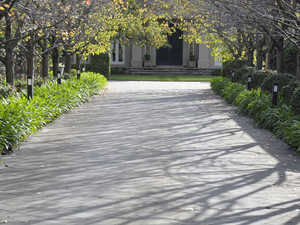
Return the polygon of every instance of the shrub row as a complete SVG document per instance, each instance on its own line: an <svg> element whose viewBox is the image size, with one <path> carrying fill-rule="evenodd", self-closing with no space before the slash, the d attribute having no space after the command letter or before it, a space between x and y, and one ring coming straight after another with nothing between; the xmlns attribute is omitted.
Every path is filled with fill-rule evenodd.
<svg viewBox="0 0 300 225"><path fill-rule="evenodd" d="M211 83L211 87L214 92L222 96L228 103L236 105L241 113L243 113L251 117L255 120L256 125L270 130L277 136L282 139L286 142L300 154L300 116L296 116L294 115L290 106L281 101L278 107L273 107L272 104L271 94L266 94L259 88L257 89L247 90L246 86L238 83L233 83L227 78L219 77L213 79Z"/></svg>
<svg viewBox="0 0 300 225"><path fill-rule="evenodd" d="M272 93L274 82L278 83L278 90L280 94L286 102L292 106L292 109L295 114L300 114L300 102L299 98L300 94L300 82L295 79L294 75L286 73L278 73L274 71L257 70L252 67L242 67L234 72L234 76L232 77L232 81L240 83L245 85L248 81L248 76L251 75L252 79L250 87L254 89L262 88L260 89L267 93Z"/></svg>
<svg viewBox="0 0 300 225"><path fill-rule="evenodd" d="M34 95L33 99L29 100L26 97L26 93L22 91L6 98L0 99L0 152L6 152L17 146L21 142L29 135L34 133L43 126L69 110L77 106L82 102L86 102L92 95L97 93L106 86L107 82L106 78L102 75L89 72L82 74L81 79L72 78L62 82L59 86L56 81L52 81L40 86L41 87L36 86L34 89Z"/></svg>
<svg viewBox="0 0 300 225"><path fill-rule="evenodd" d="M102 53L98 55L93 55L91 59L91 63L85 64L81 64L80 66L81 68L85 67L86 71L88 71L103 74L108 79L111 74L111 63L110 54L108 53ZM76 69L76 65L74 64L73 64L70 66L74 69Z"/></svg>

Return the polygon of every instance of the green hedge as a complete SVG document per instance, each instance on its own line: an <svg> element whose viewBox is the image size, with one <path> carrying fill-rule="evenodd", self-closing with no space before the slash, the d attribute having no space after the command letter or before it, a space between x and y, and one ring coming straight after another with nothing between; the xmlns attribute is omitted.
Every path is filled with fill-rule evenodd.
<svg viewBox="0 0 300 225"><path fill-rule="evenodd" d="M285 86L289 84L291 81L295 81L295 79L294 75L286 73L274 73L269 75L268 75L263 81L261 85L261 89L266 92L272 93L273 86L274 82L277 82L278 84L279 91Z"/></svg>
<svg viewBox="0 0 300 225"><path fill-rule="evenodd" d="M252 74L255 70L255 68L251 67L243 67L241 68L236 71L235 71L234 75L232 79L234 82L238 82L243 84L247 84L247 81L248 75Z"/></svg>
<svg viewBox="0 0 300 225"><path fill-rule="evenodd" d="M211 86L215 93L220 95L228 102L236 105L241 112L251 117L255 120L257 125L270 130L276 135L281 138L285 141L299 153L300 153L300 116L294 116L291 107L283 103L282 103L277 107L272 107L271 99L271 95L266 94L262 92L260 88L256 89L252 89L251 91L247 90L246 86L236 83L231 83L229 79L220 77L218 78L214 78L211 83ZM296 89L298 90L300 96L300 89Z"/></svg>
<svg viewBox="0 0 300 225"><path fill-rule="evenodd" d="M222 76L225 77L230 77L232 76L232 72L235 71L236 71L241 68L245 66L246 65L246 61L244 60L233 60L231 61L223 62L222 65Z"/></svg>
<svg viewBox="0 0 300 225"><path fill-rule="evenodd" d="M297 96L293 97L297 88L300 88L300 82L296 80L294 75L286 73L278 73L275 71L257 70L251 67L242 67L235 72L235 75L231 81L236 82L246 85L247 81L248 75L252 75L252 81L250 85L250 89L256 89L261 88L264 92L268 93L272 93L273 86L274 82L277 82L279 86L279 91L280 95L287 104L293 104L292 108L295 114L300 114L300 101L296 100L299 98ZM292 103L292 99L294 99L293 101Z"/></svg>
<svg viewBox="0 0 300 225"><path fill-rule="evenodd" d="M107 78L109 78L111 72L110 53L102 53L98 55L93 55L92 58L91 62L90 69L89 71L102 74Z"/></svg>
<svg viewBox="0 0 300 225"><path fill-rule="evenodd" d="M297 81L292 81L287 85L283 87L281 91L281 95L287 103L291 103L291 100L294 94L295 94L295 90L298 88L300 88L300 82L296 80ZM300 103L298 107L300 108ZM299 115L299 112L298 113Z"/></svg>
<svg viewBox="0 0 300 225"><path fill-rule="evenodd" d="M251 87L252 88L256 89L260 88L265 79L269 76L275 73L272 71L256 70L252 71L249 75L251 75L252 76Z"/></svg>
<svg viewBox="0 0 300 225"><path fill-rule="evenodd" d="M99 73L103 75L108 79L111 74L111 65L110 54L108 53L102 53L98 55L92 55L91 58L91 63L89 64L80 64L80 68L85 68L85 71L93 72L95 73ZM76 64L72 64L71 67L73 69L77 69L76 66Z"/></svg>
<svg viewBox="0 0 300 225"><path fill-rule="evenodd" d="M92 55L90 64L82 64L81 63L80 68L83 68L84 67L86 71L97 73L99 73L103 75L108 79L111 74L111 65L110 54L108 53L102 53L98 55ZM72 63L71 67L72 69L76 69L76 65Z"/></svg>
<svg viewBox="0 0 300 225"><path fill-rule="evenodd" d="M105 77L99 74L90 73L90 72L88 73L83 73L80 80L73 78L63 81L61 85L57 85L57 81L52 81L40 86L41 87L36 86L34 89L34 96L32 100L27 100L26 93L21 92L7 98L0 100L0 151L5 152L10 150L15 147L27 137L25 136L32 134L45 125L69 110L77 106L82 102L86 102L92 95L97 93L107 85L107 81Z"/></svg>
<svg viewBox="0 0 300 225"><path fill-rule="evenodd" d="M291 100L291 105L293 112L294 112L299 115L300 115L300 88L297 88L294 92L292 97Z"/></svg>

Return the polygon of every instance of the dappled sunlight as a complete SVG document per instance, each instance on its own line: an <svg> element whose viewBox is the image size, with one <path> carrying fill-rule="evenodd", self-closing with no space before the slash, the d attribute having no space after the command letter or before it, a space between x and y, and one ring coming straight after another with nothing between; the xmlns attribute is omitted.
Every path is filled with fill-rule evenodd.
<svg viewBox="0 0 300 225"><path fill-rule="evenodd" d="M16 224L26 221L30 224L114 224L122 225L129 224L170 224L236 224L240 225L253 224L297 224L300 219L300 189L299 158L292 156L285 144L274 137L267 131L252 128L249 119L238 116L230 106L224 103L207 88L199 89L197 83L185 88L168 87L164 89L162 84L148 82L146 88L134 87L126 93L125 83L116 82L111 84L111 90L107 95L99 97L48 126L21 146L21 151L3 160L9 167L1 167L0 208L1 219ZM155 85L160 87L156 90L152 89Z"/></svg>

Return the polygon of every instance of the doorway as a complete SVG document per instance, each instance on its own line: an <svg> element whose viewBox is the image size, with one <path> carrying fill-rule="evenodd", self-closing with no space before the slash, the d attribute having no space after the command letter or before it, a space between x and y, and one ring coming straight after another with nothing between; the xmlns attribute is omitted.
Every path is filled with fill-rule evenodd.
<svg viewBox="0 0 300 225"><path fill-rule="evenodd" d="M182 36L182 31L178 30L176 30L176 32L172 34L172 35L168 37L168 42L170 46L171 47L163 47L157 50L156 65L179 65L183 65L182 54L183 56L183 40L179 38Z"/></svg>

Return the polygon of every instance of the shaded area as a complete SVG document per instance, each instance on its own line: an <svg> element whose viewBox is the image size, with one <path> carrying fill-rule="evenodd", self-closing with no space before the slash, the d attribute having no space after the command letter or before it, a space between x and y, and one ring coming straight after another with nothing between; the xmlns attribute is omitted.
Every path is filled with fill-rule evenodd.
<svg viewBox="0 0 300 225"><path fill-rule="evenodd" d="M14 156L2 157L4 161L0 168L0 221L6 221L10 224L137 224L198 224L300 224L300 189L299 158L292 155L285 144L271 135L268 131L253 128L249 119L238 116L231 107L224 103L208 89L208 85L197 83L166 83L144 82L111 82L111 91L104 96L97 96L92 102L43 129L40 133L21 146L21 151Z"/></svg>

